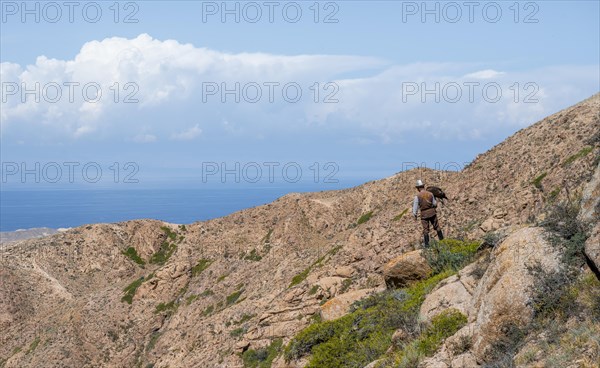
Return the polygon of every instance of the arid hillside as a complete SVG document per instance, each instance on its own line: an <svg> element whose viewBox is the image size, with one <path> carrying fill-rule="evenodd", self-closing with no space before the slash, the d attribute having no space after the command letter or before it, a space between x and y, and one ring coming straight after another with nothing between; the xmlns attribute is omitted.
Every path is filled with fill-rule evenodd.
<svg viewBox="0 0 600 368"><path fill-rule="evenodd" d="M347 293L356 299L385 289L384 266L392 259L419 247L420 226L410 214L416 179L444 188L450 199L437 211L447 238L479 240L489 233L522 228L543 220L546 205L581 195L600 163L600 93L522 130L480 156L459 173L417 168L346 190L286 195L270 204L238 212L223 218L183 225L146 220L84 226L47 237L7 243L0 246L0 367L244 367L241 352L270 347L277 338L284 345L322 314L324 303ZM272 367L300 366L307 361L287 362L279 354Z"/></svg>

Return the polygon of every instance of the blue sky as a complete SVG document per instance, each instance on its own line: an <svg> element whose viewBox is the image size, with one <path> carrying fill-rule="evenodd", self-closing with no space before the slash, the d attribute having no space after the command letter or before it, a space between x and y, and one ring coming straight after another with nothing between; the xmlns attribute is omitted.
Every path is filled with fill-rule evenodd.
<svg viewBox="0 0 600 368"><path fill-rule="evenodd" d="M266 180L269 161L278 163L274 182L239 180L248 185L291 185L278 169L286 165L302 168L302 181L313 181L316 161L322 187L327 173L333 173L341 186L388 176L418 162L431 167L465 163L523 127L600 91L600 10L598 1L476 2L411 2L402 1L272 2L273 20L264 2L226 2L229 9L239 8L239 24L231 13L222 22L223 2L177 1L97 2L77 2L71 23L68 9L58 2L61 16L45 2L26 2L32 13L24 13L22 2L2 1L1 42L2 111L0 115L4 189L37 186L65 186L65 162L96 163L103 169L103 179L93 186L113 185L111 163L118 162L123 176L125 163L135 162L139 187L183 187L191 185L223 185L219 173L208 176L206 184L200 179L214 163L251 170L258 163ZM13 163L34 169L36 161L51 176L53 161L63 168L63 177L55 184L43 176L38 184L31 175L22 180ZM84 100L80 86L93 84L103 92L99 101ZM35 93L23 96L22 88L32 88L39 82L41 99L35 102ZM234 89L239 83L239 103L235 94L223 94L223 88ZM69 85L73 86L74 100L67 99ZM228 185L235 181L233 174L225 177ZM55 94L58 85L62 98Z"/></svg>

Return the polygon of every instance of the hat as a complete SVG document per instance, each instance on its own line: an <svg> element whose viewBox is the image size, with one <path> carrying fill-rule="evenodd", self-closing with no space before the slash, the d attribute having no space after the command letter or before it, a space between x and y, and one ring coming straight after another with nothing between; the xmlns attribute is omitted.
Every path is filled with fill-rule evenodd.
<svg viewBox="0 0 600 368"><path fill-rule="evenodd" d="M418 181L417 179L416 186L418 188L424 187L424 186L423 182L419 179Z"/></svg>

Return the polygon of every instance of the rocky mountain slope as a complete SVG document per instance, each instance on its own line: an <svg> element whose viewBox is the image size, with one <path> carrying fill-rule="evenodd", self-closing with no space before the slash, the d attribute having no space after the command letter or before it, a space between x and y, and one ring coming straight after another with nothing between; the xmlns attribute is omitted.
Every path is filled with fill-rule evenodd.
<svg viewBox="0 0 600 368"><path fill-rule="evenodd" d="M419 240L419 224L409 215L416 179L443 187L451 199L438 211L446 236L465 239L481 239L485 234L497 230L516 229L541 220L546 204L581 193L597 169L600 155L600 93L520 131L476 159L460 172L441 171L419 168L346 190L287 195L267 205L244 210L223 218L183 225L146 220L84 226L47 237L3 244L0 249L0 367L244 367L239 353L270 346L279 337L284 344L321 314L323 303L349 294L351 301L385 288L383 265L401 254L414 250ZM303 362L285 362L280 355L272 366L293 366Z"/></svg>

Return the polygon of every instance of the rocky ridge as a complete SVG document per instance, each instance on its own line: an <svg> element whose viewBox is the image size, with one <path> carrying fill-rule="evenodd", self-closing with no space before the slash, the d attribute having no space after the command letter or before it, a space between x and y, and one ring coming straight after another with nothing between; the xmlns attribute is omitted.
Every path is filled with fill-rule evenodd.
<svg viewBox="0 0 600 368"><path fill-rule="evenodd" d="M419 226L409 214L416 178L442 186L451 199L439 210L441 222L447 235L474 240L491 231L523 228L541 219L546 204L584 191L598 167L600 147L600 95L596 95L520 131L476 159L460 173L419 168L346 190L288 195L266 205L237 212L226 217L187 225L170 224L153 220L139 220L113 224L91 224L47 237L3 244L0 249L0 328L3 332L0 345L0 367L148 367L243 367L239 352L269 346L276 338L285 343L311 322L314 315L330 310L329 319L341 315L350 301L385 288L384 266L395 257L414 250L418 242ZM479 290L461 277L459 286L456 280L448 280L431 294L440 294L445 287L472 297L460 307L469 317L470 328L484 326L489 315L489 303L501 303L487 287ZM505 273L501 261L479 283L523 288L512 275ZM525 228L512 235L514 241L538 236L535 230ZM484 354L485 336L477 336L474 354ZM598 252L593 239L586 251L590 259L597 261ZM435 302L424 304L424 315L435 315ZM346 295L345 303L334 303L333 298ZM287 366L281 358L273 366Z"/></svg>

